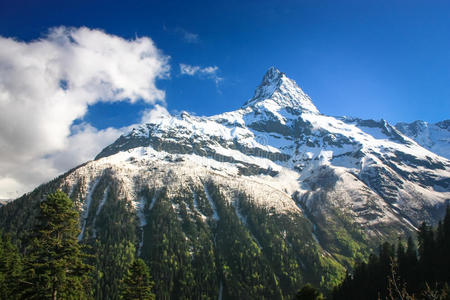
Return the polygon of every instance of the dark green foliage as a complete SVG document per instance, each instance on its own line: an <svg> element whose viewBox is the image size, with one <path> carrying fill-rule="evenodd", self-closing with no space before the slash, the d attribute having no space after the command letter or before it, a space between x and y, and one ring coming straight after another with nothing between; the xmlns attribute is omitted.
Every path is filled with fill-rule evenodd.
<svg viewBox="0 0 450 300"><path fill-rule="evenodd" d="M136 244L136 223L135 216L132 212L127 201L116 196L120 192L115 189L112 183L106 195L107 199L96 219L96 224L88 220L88 224L95 225L96 238L94 239L92 234L84 239L91 247L94 259L92 263L95 267L95 271L93 276L94 296L95 299L107 299L116 300L120 299L120 282L128 270L135 257L136 249L134 245ZM98 190L97 194L102 197L107 186L98 184ZM96 210L91 207L92 212ZM92 230L87 232L94 232Z"/></svg>
<svg viewBox="0 0 450 300"><path fill-rule="evenodd" d="M142 259L136 259L130 267L129 271L122 284L122 298L126 300L151 300L155 299L155 295L151 291L154 284L150 276L148 267Z"/></svg>
<svg viewBox="0 0 450 300"><path fill-rule="evenodd" d="M235 204L236 208L240 213L244 217L249 229L260 245L262 249L262 253L271 265L272 271L276 274L279 285L285 294L293 294L299 287L303 279L305 264L300 258L302 252L308 251L307 246L312 243L306 243L302 238L300 243L296 243L297 238L294 234L302 235L301 228L305 228L296 222L302 222L293 215L294 223L288 216L280 215L275 215L266 209L258 207L246 199L245 195L239 195L239 202ZM290 226L299 228L298 232L291 235Z"/></svg>
<svg viewBox="0 0 450 300"><path fill-rule="evenodd" d="M16 299L19 292L20 281L22 280L22 268L23 268L20 255L17 248L11 241L10 236L4 235L0 232L0 299Z"/></svg>
<svg viewBox="0 0 450 300"><path fill-rule="evenodd" d="M247 298L274 299L291 298L305 282L310 282L324 289L342 276L343 268L332 256L324 252L311 236L312 224L300 214L277 214L272 211L254 204L245 194L236 193L239 199L233 203L220 191L221 187L210 182L195 186L182 186L177 193L143 187L139 197L145 198L144 213L148 222L142 229L129 200L124 198L120 183L115 182L108 169L94 185L85 183L83 178L71 188L71 194L77 203L85 203L86 188L90 188L92 198L82 241L91 256L90 263L95 268L91 277L91 291L95 299L120 299L120 282L134 260L138 248L142 258L148 263L155 283L154 292L157 298L188 299L205 299L216 298L221 291L223 299ZM48 187L44 186L35 191L35 196L41 195ZM13 202L11 212L20 212ZM143 232L143 246L140 248L141 234ZM217 220L212 217L216 213L220 216ZM205 186L211 198L206 197ZM33 197L22 200L33 201ZM217 211L210 204L211 199ZM27 208L32 207L28 202Z"/></svg>
<svg viewBox="0 0 450 300"><path fill-rule="evenodd" d="M367 263L361 263L356 265L352 274L347 274L345 279L333 292L333 299L383 299L387 297L391 299L398 297L406 299L449 299L448 286L450 282L450 210L447 206L445 218L434 230L428 225L424 223L420 226L417 236L418 240L418 250L411 236L408 238L406 249L401 238L399 239L396 250L393 244L385 243L379 248L379 255L371 255Z"/></svg>
<svg viewBox="0 0 450 300"><path fill-rule="evenodd" d="M94 299L120 299L120 281L126 273L130 265L134 258L135 252L135 247L130 242L116 242L111 244L107 243L97 242L94 247L95 251L95 260L94 262L95 270L93 278L94 294Z"/></svg>
<svg viewBox="0 0 450 300"><path fill-rule="evenodd" d="M169 196L165 191L146 191L143 195L149 203L156 199L151 209L146 205L147 224L144 228L144 241L142 249L142 257L149 263L155 283L155 293L157 298L196 299L205 299L216 298L222 289L222 299L273 299L290 298L307 280L319 285L338 275L341 267L331 258L324 258L310 233L311 228L307 220L298 215L279 215L256 205L244 194L238 196L238 201L231 203L222 193L219 186L209 183L205 183L206 188L217 211L218 220L212 218L214 212L208 200L204 189L188 188L181 189L178 194Z"/></svg>
<svg viewBox="0 0 450 300"><path fill-rule="evenodd" d="M221 273L228 296L232 298L241 299L281 299L282 293L278 281L260 247L252 235L242 224L237 215L234 207L225 201L219 187L208 183L207 188L216 205L218 213L220 217L217 222L216 241L219 262L221 269Z"/></svg>
<svg viewBox="0 0 450 300"><path fill-rule="evenodd" d="M38 222L33 230L30 243L26 250L26 255L24 259L24 273L22 283L22 296L27 299L86 299L89 295L87 289L89 285L88 274L92 268L83 262L83 255L77 239L79 231L79 215L68 196L63 191L57 191L47 196L40 204L40 210L37 218Z"/></svg>
<svg viewBox="0 0 450 300"><path fill-rule="evenodd" d="M323 250L315 243L311 233L312 227L306 219L296 214L289 215L281 214L277 214L265 208L261 208L256 205L244 195L240 195L239 200L236 204L244 217L246 217L246 222L250 230L262 246L262 252L271 265L273 271L277 276L281 288L285 296L292 295L306 282L312 282L318 286L323 285L322 288L326 288L326 284L332 282L336 278L340 278L340 272L345 270L332 258L321 255Z"/></svg>
<svg viewBox="0 0 450 300"><path fill-rule="evenodd" d="M184 299L188 298L207 299L218 293L218 285L217 274L212 233L199 214L193 214L192 192L184 190L179 195L169 199L165 191L160 191L157 195L157 200L151 211L147 211L148 224L144 229L144 242L142 252L143 258L150 262L150 266L155 283L155 293L157 298L167 298ZM148 193L148 199L153 199L153 193ZM179 212L181 219L177 216ZM178 213L174 210L178 208Z"/></svg>
<svg viewBox="0 0 450 300"><path fill-rule="evenodd" d="M0 208L0 224L11 236L12 242L17 245L20 253L25 253L28 239L24 234L40 221L36 217L40 209L40 199L59 186L70 192L77 206L85 205L87 189L92 196L81 243L91 255L90 262L95 268L90 277L91 284L85 284L91 291L93 298L118 300L121 296L121 283L138 254L149 266L154 282L154 292L157 299L215 299L221 294L223 299L291 299L305 283L309 282L324 293L345 277L345 269L359 262L344 281L347 292L356 286L365 293L352 292L352 296L343 299L372 299L365 294L384 296L382 289L389 289L389 282L383 274L391 271L390 264L392 257L397 264L395 271L401 282L407 282L408 291L415 289L423 291L426 286L419 274L423 267L417 255L429 257L433 252L432 265L448 265L450 221L447 217L430 236L430 227L423 227L423 238L416 249L413 239L401 240L396 248L389 244L381 245L378 255L369 256L369 249L374 248L378 241L368 240L352 219L338 208L331 207L319 212L309 209L298 201L299 211L281 213L258 204L246 194L214 182L189 183L178 187L170 185L170 191L155 189L151 182L136 187L137 200L144 201L145 227L141 225L128 190L121 190L125 187L114 174L112 169L105 169L102 175L94 181L89 178L81 177L78 182L67 185L57 180L41 187L8 205ZM442 269L430 271L442 288L439 279L449 275ZM399 228L376 228L383 233L399 232ZM435 289L434 282L428 282L431 288ZM20 269L20 256L16 270Z"/></svg>
<svg viewBox="0 0 450 300"><path fill-rule="evenodd" d="M317 289L310 284L307 284L301 288L297 293L295 296L295 300L319 300L323 299L323 298L321 294Z"/></svg>

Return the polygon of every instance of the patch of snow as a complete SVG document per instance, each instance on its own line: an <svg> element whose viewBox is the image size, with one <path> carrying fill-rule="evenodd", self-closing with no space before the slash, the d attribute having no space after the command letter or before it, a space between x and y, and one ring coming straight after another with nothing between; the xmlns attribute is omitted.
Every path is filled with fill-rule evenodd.
<svg viewBox="0 0 450 300"><path fill-rule="evenodd" d="M193 192L193 199L194 209L198 212L200 216L203 221L206 221L207 217L201 212L198 206L197 198L198 196L196 192Z"/></svg>
<svg viewBox="0 0 450 300"><path fill-rule="evenodd" d="M423 208L444 203L450 196L449 188L438 185L439 180L450 177L450 162L422 147L411 139L403 135L385 121L374 121L375 127L362 126L357 119L340 119L320 114L307 96L295 83L274 68L263 82L253 98L240 109L210 117L199 117L183 113L177 116L169 116L141 125L125 137L143 139L154 138L165 142L176 143L188 149L192 149L192 153L170 153L151 143L111 155L89 163L69 175L66 184L73 188L78 177L84 177L88 183L106 168L110 168L116 178L120 178L121 192L127 200L135 201L142 186L155 190L166 188L169 197L178 194L181 186L191 185L196 188L203 188L214 213L212 219L219 220L214 202L203 183L210 177L217 184L224 187L221 191L226 193L238 190L252 197L257 205L272 209L279 213L303 213L291 196L297 193L308 209L320 210L322 206L331 206L349 214L358 224L375 233L374 225L395 222L408 226L406 221L400 218L386 202L383 193L376 185L391 186L396 192L396 206L408 219L416 221L417 215ZM428 125L428 131L424 130L420 139L416 138L419 143L441 140L444 144L449 142L442 133L434 136ZM260 132L250 125L263 122L269 124ZM189 213L199 212L196 195L194 194L194 208ZM84 203L83 217L89 207L88 195ZM429 186L422 178L432 178L437 181ZM148 208L152 210L157 198L155 194ZM272 124L279 125L281 129L272 128ZM261 170L268 173L256 175ZM195 151L191 141L195 141ZM402 158L410 156L411 160Z"/></svg>
<svg viewBox="0 0 450 300"><path fill-rule="evenodd" d="M219 220L219 216L217 212L216 207L212 198L207 189L206 184L204 184L204 190L206 197L209 202L210 205L213 210L213 220L217 221Z"/></svg>
<svg viewBox="0 0 450 300"><path fill-rule="evenodd" d="M93 228L94 226L93 233L93 238L96 238L96 232L97 234L96 228L95 226L97 217L100 213L107 199L109 190L109 186L108 185L104 191L104 194L100 203L99 204L98 209L97 207L96 213L93 220Z"/></svg>
<svg viewBox="0 0 450 300"><path fill-rule="evenodd" d="M84 234L90 207L92 200L93 193L96 187L100 180L100 178L97 178L91 186L88 191L87 194L83 209L83 212L81 216L82 222L82 226L81 231L78 237L78 241L82 241Z"/></svg>
<svg viewBox="0 0 450 300"><path fill-rule="evenodd" d="M151 209L153 208L155 204L157 199L157 195L156 190L152 198L151 202L149 206L149 210L153 210Z"/></svg>

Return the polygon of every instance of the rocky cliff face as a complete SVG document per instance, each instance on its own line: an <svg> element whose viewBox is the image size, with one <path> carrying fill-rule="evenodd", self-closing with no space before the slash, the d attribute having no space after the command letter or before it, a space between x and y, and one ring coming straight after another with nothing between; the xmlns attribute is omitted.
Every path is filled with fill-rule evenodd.
<svg viewBox="0 0 450 300"><path fill-rule="evenodd" d="M403 133L402 126L395 127L384 121L332 117L321 114L297 84L275 68L270 68L251 99L238 110L208 117L192 116L186 113L161 119L154 123L142 124L107 147L92 161L72 170L11 204L2 210L5 227L14 228L24 222L21 207L30 205L51 190L61 188L75 200L82 214L82 229L78 240L89 243L96 240L105 243L126 239L135 245L138 254L149 262L156 284L158 296L177 298L185 296L236 298L279 298L290 295L306 281L328 288L337 282L356 259L363 258L382 240L395 239L400 232L412 233L424 221L434 224L443 216L444 206L450 203L450 161L426 149ZM129 232L118 234L117 222L128 225ZM113 231L118 235L115 240L106 239Z"/></svg>

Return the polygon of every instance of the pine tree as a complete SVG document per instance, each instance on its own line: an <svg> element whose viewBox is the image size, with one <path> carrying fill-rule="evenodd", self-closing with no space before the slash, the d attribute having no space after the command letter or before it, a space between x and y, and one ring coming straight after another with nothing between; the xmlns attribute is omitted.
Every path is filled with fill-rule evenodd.
<svg viewBox="0 0 450 300"><path fill-rule="evenodd" d="M0 231L0 299L17 299L16 295L18 291L18 283L21 279L22 273L22 265L20 256L17 248L11 241L9 236L2 236Z"/></svg>
<svg viewBox="0 0 450 300"><path fill-rule="evenodd" d="M407 242L407 247L406 254L407 260L409 265L417 265L417 249L413 239L412 236L409 236Z"/></svg>
<svg viewBox="0 0 450 300"><path fill-rule="evenodd" d="M84 255L77 239L79 232L79 215L72 202L66 194L59 190L49 195L41 202L37 225L33 229L32 239L26 251L26 256L24 260L25 277L22 297L28 299L88 299L88 274L91 268L83 262Z"/></svg>
<svg viewBox="0 0 450 300"><path fill-rule="evenodd" d="M412 236L409 236L407 240L407 246L405 256L405 262L403 263L399 262L399 266L401 275L403 280L407 283L409 291L415 292L419 288L419 284L421 279L418 269L418 265L417 248Z"/></svg>
<svg viewBox="0 0 450 300"><path fill-rule="evenodd" d="M407 275L407 268L409 267L408 262L408 260L405 247L404 247L402 238L400 236L398 240L396 259L397 257L398 275L401 280L405 280Z"/></svg>
<svg viewBox="0 0 450 300"><path fill-rule="evenodd" d="M419 256L419 272L422 276L421 280L423 283L428 282L436 282L435 273L435 269L436 251L437 251L434 238L435 234L432 229L432 227L428 225L424 222L419 228L418 237L418 242L419 246L418 250Z"/></svg>
<svg viewBox="0 0 450 300"><path fill-rule="evenodd" d="M310 284L306 284L298 291L295 297L296 300L322 300L323 298L321 294L315 287Z"/></svg>
<svg viewBox="0 0 450 300"><path fill-rule="evenodd" d="M122 290L122 295L123 299L130 300L144 300L155 299L155 295L151 291L154 284L150 277L149 270L147 266L143 260L139 258L135 260L131 266L129 271L123 283Z"/></svg>
<svg viewBox="0 0 450 300"><path fill-rule="evenodd" d="M444 252L444 256L440 262L442 265L442 269L446 271L442 274L443 278L442 278L445 282L450 283L450 254L449 256L450 250L450 205L448 205L446 209L446 214L444 218L443 223L444 240L440 246L442 251L443 254Z"/></svg>

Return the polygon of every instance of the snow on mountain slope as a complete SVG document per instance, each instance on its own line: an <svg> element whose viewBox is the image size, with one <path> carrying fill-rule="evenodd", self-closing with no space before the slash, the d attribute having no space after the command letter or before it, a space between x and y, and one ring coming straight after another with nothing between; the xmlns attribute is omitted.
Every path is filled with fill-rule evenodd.
<svg viewBox="0 0 450 300"><path fill-rule="evenodd" d="M445 120L434 124L430 124L426 122L422 121L417 121L410 123L399 123L395 125L398 130L404 134L417 142L417 143L431 151L448 159L450 159L450 120Z"/></svg>
<svg viewBox="0 0 450 300"><path fill-rule="evenodd" d="M96 160L138 147L176 154L190 155L196 159L206 157L221 164L213 167L218 170L234 170L234 174L266 180L275 178L288 171L295 174L295 183L281 181L276 188L291 195L297 192L302 199L312 197L314 190L305 184L318 173L336 178L352 188L355 181L364 186L377 196L379 207L389 207L383 210L388 216L390 211L401 221L416 226L423 221L436 222L440 215L438 207L450 199L450 162L414 142L384 120L379 121L344 118L340 119L320 114L310 99L295 83L275 68L270 68L252 98L238 110L209 117L197 117L185 113L159 120L155 123L143 124L120 138L97 156ZM342 196L340 201L344 201L350 208L354 203L354 198ZM313 186L320 186L325 179L320 178ZM359 213L353 209L352 213L358 219ZM350 178L342 174L352 174ZM335 183L330 189L337 188Z"/></svg>
<svg viewBox="0 0 450 300"><path fill-rule="evenodd" d="M118 208L117 200L125 201L135 217L134 221L138 235L134 237L139 254L158 253L144 238L159 233L150 229L155 217L165 220L172 215L183 226L205 230L216 251L216 234L228 231L225 224L234 218L246 233L240 243L254 247L257 255L264 256L263 265L270 259L282 259L284 255L272 255L271 246L281 244L280 240L270 240L281 233L285 242L285 250L295 256L306 282L318 281L317 266L324 269L330 278L320 279L319 285L327 285L344 273L346 268L382 240L396 240L400 232L411 233L424 221L435 224L443 217L445 205L450 204L450 160L429 150L448 149L448 121L429 126L427 136L422 129L414 131L412 125L392 125L385 121L365 120L354 118L337 118L321 114L297 84L275 68L270 68L252 98L237 110L207 117L193 116L185 112L175 116L167 116L151 123L141 124L101 151L95 159L70 171L41 188L43 190L61 188L68 193L82 213L82 233L79 238L83 241L98 237L107 230L101 222L109 219L107 214ZM200 249L192 230L182 232L183 244L189 245L190 256ZM301 282L290 283L290 277L283 279L286 293L297 290ZM271 270L277 279L288 271ZM275 231L265 236L268 232L267 221ZM40 189L32 199L38 201L41 194ZM285 264L275 260L271 267Z"/></svg>
<svg viewBox="0 0 450 300"><path fill-rule="evenodd" d="M295 81L286 77L286 75L275 68L271 67L264 76L262 82L256 90L253 97L244 104L244 107L256 104L259 107L264 106L267 108L274 105L279 107L292 108L301 108L302 111L308 111L314 113L318 113L317 109L312 102L312 101L298 86Z"/></svg>

